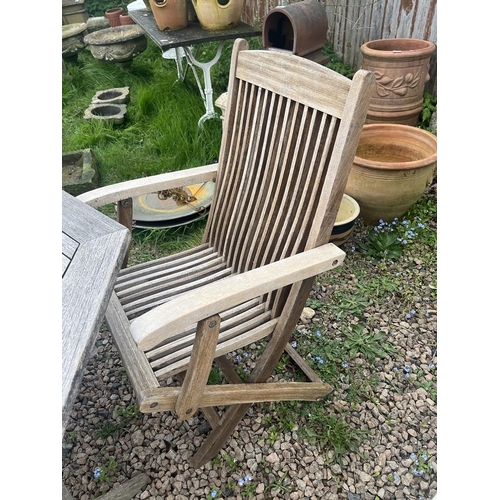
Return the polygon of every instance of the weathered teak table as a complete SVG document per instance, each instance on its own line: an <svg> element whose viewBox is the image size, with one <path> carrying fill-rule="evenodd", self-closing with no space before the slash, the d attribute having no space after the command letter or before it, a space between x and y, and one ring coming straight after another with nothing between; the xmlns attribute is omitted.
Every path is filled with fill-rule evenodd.
<svg viewBox="0 0 500 500"><path fill-rule="evenodd" d="M219 116L214 111L211 69L220 59L224 41L231 39L260 36L262 31L242 22L236 27L231 29L216 31L210 31L203 29L198 22L190 22L188 28L177 30L159 30L152 12L145 9L129 10L130 15L135 22L144 29L153 42L162 50L163 57L167 58L167 52L175 48L178 78L184 80L188 66L192 69L202 98L205 105L205 113L200 119L197 125L202 126L205 120ZM193 53L191 46L215 41L219 41L218 49L213 59L207 62L201 62L196 59L197 52ZM202 86L195 67L201 68L204 82ZM183 66L183 54L188 64Z"/></svg>
<svg viewBox="0 0 500 500"><path fill-rule="evenodd" d="M63 436L82 378L84 369L89 359L101 325L117 275L127 252L131 234L127 228L62 190L62 430Z"/></svg>

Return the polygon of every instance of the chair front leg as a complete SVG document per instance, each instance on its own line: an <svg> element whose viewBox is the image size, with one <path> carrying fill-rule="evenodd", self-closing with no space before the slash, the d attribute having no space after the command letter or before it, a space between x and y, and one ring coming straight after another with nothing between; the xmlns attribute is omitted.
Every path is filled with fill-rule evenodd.
<svg viewBox="0 0 500 500"><path fill-rule="evenodd" d="M219 315L214 315L199 322L197 328L189 365L175 406L175 410L180 420L184 420L194 415L197 410L210 374L217 344L221 320Z"/></svg>

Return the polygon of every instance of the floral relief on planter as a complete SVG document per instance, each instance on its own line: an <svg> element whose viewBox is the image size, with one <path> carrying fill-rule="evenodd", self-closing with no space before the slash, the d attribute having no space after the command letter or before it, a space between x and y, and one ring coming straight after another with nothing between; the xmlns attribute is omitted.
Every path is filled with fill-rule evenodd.
<svg viewBox="0 0 500 500"><path fill-rule="evenodd" d="M417 74L407 73L406 75L395 78L391 78L385 74L376 71L374 73L376 80L376 92L381 97L387 97L392 92L397 95L402 96L407 95L408 89L412 89L418 86L420 79L420 70Z"/></svg>

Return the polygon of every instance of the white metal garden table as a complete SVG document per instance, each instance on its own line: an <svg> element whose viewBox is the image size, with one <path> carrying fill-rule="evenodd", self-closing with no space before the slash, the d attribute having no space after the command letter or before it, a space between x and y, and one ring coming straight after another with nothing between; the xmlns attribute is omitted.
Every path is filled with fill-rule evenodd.
<svg viewBox="0 0 500 500"><path fill-rule="evenodd" d="M206 120L218 116L214 109L211 69L220 59L224 41L231 39L260 36L262 31L242 22L236 27L230 29L217 31L210 31L203 29L198 22L190 22L187 28L176 30L159 30L152 12L145 9L129 10L130 15L135 22L144 29L148 37L161 49L164 58L169 58L170 49L175 49L175 54L178 76L181 81L185 78L188 67L192 69L202 98L205 106L205 113L199 120L197 125L201 127ZM205 62L197 60L199 44L207 43L217 41L219 45L216 53L212 60ZM203 87L198 75L196 68L202 69ZM193 52L193 45L197 46Z"/></svg>

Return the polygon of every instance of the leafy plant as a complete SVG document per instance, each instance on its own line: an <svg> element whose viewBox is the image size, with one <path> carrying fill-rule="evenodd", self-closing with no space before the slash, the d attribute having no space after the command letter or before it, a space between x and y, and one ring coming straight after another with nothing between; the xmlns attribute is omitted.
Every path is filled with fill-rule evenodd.
<svg viewBox="0 0 500 500"><path fill-rule="evenodd" d="M419 124L421 128L428 129L430 125L430 122L432 115L436 110L437 102L437 98L428 93L424 93L422 106L422 110L419 117Z"/></svg>
<svg viewBox="0 0 500 500"><path fill-rule="evenodd" d="M240 469L241 465L236 458L232 457L226 453L221 453L214 459L214 463L218 466L226 466L227 472L231 474L235 472Z"/></svg>
<svg viewBox="0 0 500 500"><path fill-rule="evenodd" d="M265 491L267 492L271 492L274 498L278 493L282 494L287 494L291 492L290 479L286 471L279 479L275 480L266 486Z"/></svg>
<svg viewBox="0 0 500 500"><path fill-rule="evenodd" d="M429 457L426 450L422 450L418 453L411 453L410 457L413 461L412 472L414 476L421 476L426 473L430 472L434 469L434 465L429 461Z"/></svg>
<svg viewBox="0 0 500 500"><path fill-rule="evenodd" d="M96 430L97 436L104 439L111 436L115 438L118 438L123 428L129 425L130 422L140 417L140 413L137 404L133 403L125 407L121 407L116 410L116 413L118 417L118 421L113 421L109 420L105 422L101 428Z"/></svg>
<svg viewBox="0 0 500 500"><path fill-rule="evenodd" d="M374 230L369 232L365 242L359 242L358 244L362 252L366 255L374 259L379 260L383 259L396 260L400 258L403 252L403 244L395 232L391 232L379 231L374 228ZM382 221L381 224L387 224ZM375 226L377 229L381 226Z"/></svg>
<svg viewBox="0 0 500 500"><path fill-rule="evenodd" d="M101 438L105 439L111 436L116 439L119 435L122 428L122 424L117 422L106 421L101 428L96 430L96 435Z"/></svg>
<svg viewBox="0 0 500 500"><path fill-rule="evenodd" d="M330 61L326 63L326 67L327 67L345 76L350 79L352 79L356 71L348 64L343 62L341 57L333 51L333 45L329 43L324 45L322 50L322 54L329 57Z"/></svg>
<svg viewBox="0 0 500 500"><path fill-rule="evenodd" d="M358 242L359 247L364 254L376 260L396 260L400 258L406 245L410 245L424 234L427 235L434 233L427 231L421 231L427 227L422 221L421 215L412 215L418 213L418 207L412 211L408 211L400 221L397 217L391 223L381 220L378 225L374 226L371 231L369 230L366 240Z"/></svg>
<svg viewBox="0 0 500 500"><path fill-rule="evenodd" d="M392 345L386 342L386 334L381 331L374 333L370 332L363 324L357 324L352 326L352 329L345 332L346 341L345 342L345 346L350 356L353 357L358 353L362 353L372 362L376 357L383 358L390 354L397 354L397 352Z"/></svg>
<svg viewBox="0 0 500 500"><path fill-rule="evenodd" d="M350 294L348 295L342 295L336 303L330 308L337 318L342 318L347 314L351 314L355 316L362 317L363 314L366 308L371 304L371 300L365 296L361 296L360 294Z"/></svg>
<svg viewBox="0 0 500 500"><path fill-rule="evenodd" d="M306 306L316 311L323 309L324 305L325 306L324 302L316 299L310 299L306 302Z"/></svg>
<svg viewBox="0 0 500 500"><path fill-rule="evenodd" d="M117 414L125 420L128 421L136 419L140 417L140 412L138 408L137 404L133 403L125 407L121 407L117 410Z"/></svg>
<svg viewBox="0 0 500 500"><path fill-rule="evenodd" d="M343 456L350 451L358 452L360 444L368 433L368 431L353 428L343 419L333 414L326 415L315 406L308 419L308 425L301 428L300 432L311 442L318 445L324 449L332 451L334 461L340 461Z"/></svg>
<svg viewBox="0 0 500 500"><path fill-rule="evenodd" d="M85 0L85 7L90 17L99 17L104 16L104 14L108 9L120 7L126 11L126 6L130 3L129 0Z"/></svg>

